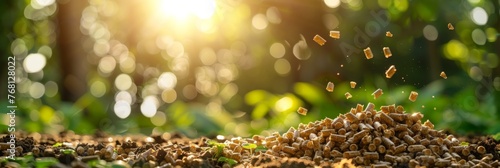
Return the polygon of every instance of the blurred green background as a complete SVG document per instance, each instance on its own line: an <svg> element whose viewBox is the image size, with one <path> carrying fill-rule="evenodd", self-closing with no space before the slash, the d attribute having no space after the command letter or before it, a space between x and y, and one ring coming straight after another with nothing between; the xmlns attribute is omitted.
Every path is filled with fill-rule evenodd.
<svg viewBox="0 0 500 168"><path fill-rule="evenodd" d="M292 126L329 117L333 118L359 104L375 103L377 107L392 104L403 105L408 112L421 112L439 128L462 134L472 133L493 134L500 132L500 70L498 66L500 49L499 32L500 1L472 0L439 1L429 0L382 0L372 1L350 0L317 0L311 1L289 0L121 0L21 0L2 2L0 6L2 34L0 45L2 65L7 65L7 56L16 56L17 94L18 112L16 116L16 129L30 132L55 133L68 129L81 134L91 134L98 130L116 134L136 133L168 135L164 132L181 132L191 137L225 135L250 136L254 134L266 135L274 131L283 131ZM6 82L1 82L1 109L7 109ZM390 79L385 78L384 72L391 65L395 65L398 72ZM328 40L324 46L320 46L311 39L317 34ZM1 132L6 132L9 117L2 112ZM367 61L362 50L370 46L375 57ZM329 30L340 30L341 38L337 40L329 37ZM382 47L390 47L393 55L390 59L383 56ZM310 110L306 116L298 115L296 111L300 105ZM378 88L384 89L384 94L375 100L371 93ZM408 101L410 91L420 93L416 102ZM329 80L335 84L335 90L331 93L324 90ZM7 69L2 67L1 80L7 79ZM449 77L443 80L438 74L444 70ZM350 88L349 81L358 82L355 89ZM349 100L343 95L348 91L353 97ZM393 38L385 37L386 31L392 32ZM447 23L453 24L455 30L448 30Z"/></svg>

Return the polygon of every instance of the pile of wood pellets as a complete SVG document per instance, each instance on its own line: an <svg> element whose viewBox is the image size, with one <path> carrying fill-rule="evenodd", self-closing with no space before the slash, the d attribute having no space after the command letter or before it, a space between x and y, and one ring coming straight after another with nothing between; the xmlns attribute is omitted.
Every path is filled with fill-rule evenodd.
<svg viewBox="0 0 500 168"><path fill-rule="evenodd" d="M310 167L461 167L500 167L498 142L490 138L486 141L475 137L478 141L466 140L471 143L460 140L452 135L448 135L443 131L435 130L433 124L429 121L422 122L423 115L419 113L406 113L402 106L389 105L376 108L374 104L370 103L365 106L360 104L348 112L333 119L328 118L306 124L299 124L297 128L291 128L282 134L275 132L268 136L256 135L247 138L218 136L213 138L204 138L190 139L177 134L145 137L113 136L102 135L98 136L62 135L55 137L47 135L16 135L16 156L21 159L12 160L0 159L0 167L34 167L40 162L47 162L54 158L59 162L51 167L94 167L98 164L102 167L137 167L141 168L158 167ZM4 156L8 156L6 152L8 137L4 136L0 141ZM300 107L298 112L307 115L307 109ZM31 155L33 160L26 162L26 158Z"/></svg>
<svg viewBox="0 0 500 168"><path fill-rule="evenodd" d="M242 152L241 143L254 143L265 146L270 149L255 156L250 162L255 166L259 165L256 158L266 156L272 158L298 158L311 161L318 165L325 162L332 163L337 163L344 159L351 159L353 164L358 166L387 167L401 166L406 167L417 167L421 166L432 167L499 167L500 163L493 155L495 151L489 151L483 146L461 142L452 135L448 135L442 131L435 130L433 124L428 120L422 123L423 115L419 112L410 114L405 112L404 107L395 105L383 106L377 111L374 104L370 103L365 107L360 104L345 114L341 114L335 119L326 118L322 120L305 124L301 124L296 128L291 128L283 134L276 133L267 137L255 135L249 140L234 138L225 142L230 149L224 152L227 157L240 161L247 157L248 152Z"/></svg>

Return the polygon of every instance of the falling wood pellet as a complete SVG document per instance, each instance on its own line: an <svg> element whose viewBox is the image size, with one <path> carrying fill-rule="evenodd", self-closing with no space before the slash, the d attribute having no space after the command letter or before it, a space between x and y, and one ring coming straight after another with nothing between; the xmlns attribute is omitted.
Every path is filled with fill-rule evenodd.
<svg viewBox="0 0 500 168"><path fill-rule="evenodd" d="M389 31L386 32L386 37L393 37L393 34Z"/></svg>
<svg viewBox="0 0 500 168"><path fill-rule="evenodd" d="M392 78L392 77L395 73L397 71L394 65L392 65L388 68L390 69L387 69L385 73L387 79L388 78Z"/></svg>
<svg viewBox="0 0 500 168"><path fill-rule="evenodd" d="M333 92L334 88L334 83L330 82L329 81L326 87L326 90L329 92Z"/></svg>
<svg viewBox="0 0 500 168"><path fill-rule="evenodd" d="M383 94L383 90L379 88L380 89L378 89L371 94L375 97L373 98L376 99L382 95Z"/></svg>
<svg viewBox="0 0 500 168"><path fill-rule="evenodd" d="M392 53L389 47L383 47L384 56L387 58L391 57L392 55Z"/></svg>
<svg viewBox="0 0 500 168"><path fill-rule="evenodd" d="M373 58L373 54L370 48L371 47L366 47L368 48L364 49L364 53L367 59L372 59Z"/></svg>
<svg viewBox="0 0 500 168"><path fill-rule="evenodd" d="M297 113L301 114L302 115L306 115L308 111L306 108L300 107L299 107L297 111Z"/></svg>
<svg viewBox="0 0 500 168"><path fill-rule="evenodd" d="M346 99L348 99L352 98L352 95L348 92L346 92L345 95Z"/></svg>
<svg viewBox="0 0 500 168"><path fill-rule="evenodd" d="M351 88L355 88L357 84L356 82L352 81L350 83Z"/></svg>
<svg viewBox="0 0 500 168"><path fill-rule="evenodd" d="M418 93L414 91L411 91L409 98L410 101L415 102L418 96Z"/></svg>
<svg viewBox="0 0 500 168"><path fill-rule="evenodd" d="M313 40L321 46L323 46L326 42L326 40L320 36L319 35L315 35L313 39Z"/></svg>
<svg viewBox="0 0 500 168"><path fill-rule="evenodd" d="M340 37L340 32L338 31L330 31L330 37L334 38L335 39L339 39Z"/></svg>
<svg viewBox="0 0 500 168"><path fill-rule="evenodd" d="M454 30L454 26L450 23L449 22L447 26L449 30Z"/></svg>
<svg viewBox="0 0 500 168"><path fill-rule="evenodd" d="M444 78L442 79L447 79L447 76L445 72L443 70L440 74L440 77Z"/></svg>

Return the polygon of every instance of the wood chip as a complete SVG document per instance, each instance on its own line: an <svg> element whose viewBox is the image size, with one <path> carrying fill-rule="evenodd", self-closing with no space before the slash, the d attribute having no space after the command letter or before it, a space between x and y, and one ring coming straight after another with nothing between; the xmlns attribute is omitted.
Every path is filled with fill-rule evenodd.
<svg viewBox="0 0 500 168"><path fill-rule="evenodd" d="M345 95L346 99L348 99L352 98L352 95L348 92L346 92Z"/></svg>
<svg viewBox="0 0 500 168"><path fill-rule="evenodd" d="M386 37L393 37L393 34L389 31L386 32Z"/></svg>
<svg viewBox="0 0 500 168"><path fill-rule="evenodd" d="M444 78L442 79L447 79L447 76L445 72L443 70L440 74L440 77Z"/></svg>
<svg viewBox="0 0 500 168"><path fill-rule="evenodd" d="M329 92L333 92L334 90L334 83L330 82L329 81L326 87L326 90Z"/></svg>
<svg viewBox="0 0 500 168"><path fill-rule="evenodd" d="M449 30L454 30L454 26L450 23L449 22L447 26Z"/></svg>
<svg viewBox="0 0 500 168"><path fill-rule="evenodd" d="M355 88L357 84L356 82L352 81L350 83L351 88Z"/></svg>
<svg viewBox="0 0 500 168"><path fill-rule="evenodd" d="M372 59L373 58L373 54L370 48L371 47L367 47L367 48L363 50L365 55L367 59Z"/></svg>
<svg viewBox="0 0 500 168"><path fill-rule="evenodd" d="M392 56L392 53L389 47L383 47L383 51L386 58L388 58Z"/></svg>
<svg viewBox="0 0 500 168"><path fill-rule="evenodd" d="M386 70L385 74L387 79L388 78L392 78L392 77L395 73L397 71L394 65L392 65Z"/></svg>
<svg viewBox="0 0 500 168"><path fill-rule="evenodd" d="M415 102L418 96L418 92L412 91L411 92L409 98L410 101Z"/></svg>
<svg viewBox="0 0 500 168"><path fill-rule="evenodd" d="M383 94L383 90L379 88L380 89L378 89L371 94L375 97L373 98L376 99L382 95Z"/></svg>
<svg viewBox="0 0 500 168"><path fill-rule="evenodd" d="M335 39L339 39L340 37L340 32L338 31L330 31L330 37L334 38Z"/></svg>
<svg viewBox="0 0 500 168"><path fill-rule="evenodd" d="M326 42L326 40L320 36L319 35L315 35L313 39L313 40L321 46L323 46Z"/></svg>
<svg viewBox="0 0 500 168"><path fill-rule="evenodd" d="M299 107L297 111L297 113L301 114L302 115L306 115L308 111L306 108L300 107Z"/></svg>

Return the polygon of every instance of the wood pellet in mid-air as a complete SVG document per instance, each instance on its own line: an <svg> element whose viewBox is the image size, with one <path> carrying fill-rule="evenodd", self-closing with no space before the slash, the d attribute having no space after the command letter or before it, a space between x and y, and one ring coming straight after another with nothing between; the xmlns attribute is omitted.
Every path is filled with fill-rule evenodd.
<svg viewBox="0 0 500 168"><path fill-rule="evenodd" d="M392 78L392 77L395 73L397 71L394 65L392 65L386 70L385 74L387 79L388 78Z"/></svg>
<svg viewBox="0 0 500 168"><path fill-rule="evenodd" d="M454 26L450 23L449 22L447 26L449 30L454 30Z"/></svg>
<svg viewBox="0 0 500 168"><path fill-rule="evenodd" d="M370 48L371 47L367 47L367 48L363 50L365 55L367 59L372 59L373 58L373 54Z"/></svg>
<svg viewBox="0 0 500 168"><path fill-rule="evenodd" d="M313 39L313 40L321 46L323 46L326 42L326 40L320 36L319 35L315 35Z"/></svg>
<svg viewBox="0 0 500 168"><path fill-rule="evenodd" d="M338 31L330 31L330 37L334 38L335 39L339 39L340 37L340 32Z"/></svg>
<svg viewBox="0 0 500 168"><path fill-rule="evenodd" d="M306 115L308 111L307 109L303 107L299 107L297 111L297 113L301 114L302 115Z"/></svg>
<svg viewBox="0 0 500 168"><path fill-rule="evenodd" d="M440 77L444 78L442 79L447 79L447 76L445 72L443 70L440 74Z"/></svg>
<svg viewBox="0 0 500 168"><path fill-rule="evenodd" d="M351 81L350 84L351 88L355 88L357 84L355 81Z"/></svg>
<svg viewBox="0 0 500 168"><path fill-rule="evenodd" d="M352 95L348 92L346 92L345 95L346 99L348 99L352 98Z"/></svg>
<svg viewBox="0 0 500 168"><path fill-rule="evenodd" d="M380 89L375 90L372 94L374 97L374 99L376 99L382 95L383 94L383 90L379 88Z"/></svg>
<svg viewBox="0 0 500 168"><path fill-rule="evenodd" d="M329 81L326 87L326 90L329 92L333 92L334 88L334 83L330 82Z"/></svg>
<svg viewBox="0 0 500 168"><path fill-rule="evenodd" d="M393 34L389 31L387 31L386 34L387 37L393 37Z"/></svg>
<svg viewBox="0 0 500 168"><path fill-rule="evenodd" d="M418 96L418 92L412 91L411 92L409 98L410 101L415 102Z"/></svg>
<svg viewBox="0 0 500 168"><path fill-rule="evenodd" d="M391 57L392 55L392 53L389 47L383 47L384 56L387 58Z"/></svg>

